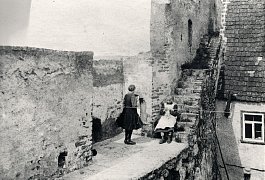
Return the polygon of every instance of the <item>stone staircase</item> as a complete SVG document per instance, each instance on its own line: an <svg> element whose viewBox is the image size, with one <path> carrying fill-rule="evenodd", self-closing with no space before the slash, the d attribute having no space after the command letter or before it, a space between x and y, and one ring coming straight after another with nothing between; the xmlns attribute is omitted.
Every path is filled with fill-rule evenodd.
<svg viewBox="0 0 265 180"><path fill-rule="evenodd" d="M192 130L198 116L199 116L200 106L200 102L202 87L202 85L207 69L184 69L182 72L181 77L175 89L175 94L173 95L174 99L174 101L178 106L178 110L181 114L180 120L179 120L177 124L178 128L183 127L185 131L178 131L176 134L176 140L182 142L187 140L187 137L191 130Z"/></svg>
<svg viewBox="0 0 265 180"><path fill-rule="evenodd" d="M177 123L178 129L175 135L175 140L182 143L174 143L159 145L159 139L143 136L140 130L138 135L133 133L133 140L138 143L135 147L128 146L123 143L124 133L114 137L98 143L93 146L97 151L98 155L94 157L90 165L87 167L64 176L61 180L74 179L86 180L109 179L174 179L172 174L176 172L182 173L183 177L189 174L190 178L194 177L191 172L196 169L201 168L202 171L206 171L205 164L212 161L213 156L206 156L210 152L199 152L199 147L206 142L204 137L199 137L196 128L202 127L198 125L201 106L201 100L202 86L209 70L210 69L184 69L175 87L175 91L173 95L174 101L178 106L178 110L181 114L179 121ZM217 52L219 45L219 39L217 38L211 41L205 48L209 56L205 60L209 61L209 65L213 65L216 58ZM199 167L195 164L196 160L200 163ZM172 175L166 175L166 172L167 172Z"/></svg>
<svg viewBox="0 0 265 180"><path fill-rule="evenodd" d="M209 48L210 62L210 66L212 67L217 65L218 61L217 62L218 57L215 57L218 55L220 46L220 39L221 41L220 37L212 37L210 41Z"/></svg>
<svg viewBox="0 0 265 180"><path fill-rule="evenodd" d="M216 59L218 59L217 55L219 54L218 50L220 47L220 37L211 37L209 44L206 43L204 48L207 50L204 52L209 54L208 55L204 54L203 57L207 57L208 65L209 69L183 69L181 74L181 78L179 79L175 89L174 101L178 106L178 111L182 114L178 123L178 127L183 127L180 129L184 129L184 131L178 131L176 134L176 141L182 142L187 141L187 138L190 133L195 125L197 118L198 120L199 113L201 109L201 99L202 85L205 78L208 70L212 67L216 66L218 62ZM206 39L209 37L205 37L204 41L207 42Z"/></svg>

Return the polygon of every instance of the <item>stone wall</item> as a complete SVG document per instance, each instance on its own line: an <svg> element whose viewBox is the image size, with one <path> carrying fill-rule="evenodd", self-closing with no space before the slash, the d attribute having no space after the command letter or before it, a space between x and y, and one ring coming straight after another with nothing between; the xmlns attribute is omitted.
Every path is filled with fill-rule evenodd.
<svg viewBox="0 0 265 180"><path fill-rule="evenodd" d="M91 132L92 128L91 119L91 106L93 89L92 78L92 66L93 52L67 52L25 47L0 47L0 84L1 88L0 99L0 139L1 143L0 154L0 175L2 179L44 179L52 176L64 171L71 171L85 166L91 158Z"/></svg>
<svg viewBox="0 0 265 180"><path fill-rule="evenodd" d="M140 54L136 56L126 57L123 58L124 78L124 94L128 92L128 87L131 83L136 85L136 93L140 93L143 97L145 101L141 108L139 108L139 111L143 122L148 123L151 121L152 107L151 108L152 101L151 97L152 87L152 62L151 53L149 52L147 53L140 53ZM141 111L142 108L142 113Z"/></svg>
<svg viewBox="0 0 265 180"><path fill-rule="evenodd" d="M152 60L150 52L145 53L140 53L135 56L115 56L97 57L97 60L94 60L93 67L93 83L94 87L93 104L93 110L92 114L95 127L96 131L94 133L94 140L99 141L113 136L122 131L116 126L114 122L122 110L122 104L124 95L128 92L128 87L131 83L136 85L136 93L142 95L145 101L142 106L138 108L138 113L140 114L143 121L148 124L151 120L152 107L151 106L152 101L151 97L152 85Z"/></svg>
<svg viewBox="0 0 265 180"><path fill-rule="evenodd" d="M120 60L112 60L110 59L106 60L103 59L99 60L95 60L93 63L93 87L94 91L93 96L93 109L92 113L94 130L93 128L93 141L99 141L104 139L109 138L122 131L115 125L115 121L118 116L121 112L122 107L123 95L124 78L123 69L123 62Z"/></svg>
<svg viewBox="0 0 265 180"><path fill-rule="evenodd" d="M195 57L196 51L199 47L200 42L203 35L211 33L216 30L218 31L220 21L217 20L218 10L214 0L210 1L196 1L192 0L186 1L182 1L176 0L163 2L154 0L152 3L151 24L151 52L154 60L153 75L153 87L152 91L153 105L153 119L155 118L159 109L158 105L167 95L171 93L176 82L180 75L180 67L183 63L191 61Z"/></svg>

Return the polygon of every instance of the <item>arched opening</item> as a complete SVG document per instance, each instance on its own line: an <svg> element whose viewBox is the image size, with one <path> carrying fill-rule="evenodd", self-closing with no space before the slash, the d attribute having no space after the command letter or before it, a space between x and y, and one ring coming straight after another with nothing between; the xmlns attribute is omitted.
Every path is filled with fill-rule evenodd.
<svg viewBox="0 0 265 180"><path fill-rule="evenodd" d="M192 22L189 18L188 23L188 43L189 47L192 47L192 36L193 32L192 27Z"/></svg>

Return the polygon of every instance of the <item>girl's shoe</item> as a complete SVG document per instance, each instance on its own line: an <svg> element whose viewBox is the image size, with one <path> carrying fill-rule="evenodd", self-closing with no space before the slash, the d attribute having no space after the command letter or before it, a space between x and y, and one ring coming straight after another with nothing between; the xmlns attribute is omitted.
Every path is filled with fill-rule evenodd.
<svg viewBox="0 0 265 180"><path fill-rule="evenodd" d="M163 137L159 142L159 144L162 144L166 142L166 141Z"/></svg>
<svg viewBox="0 0 265 180"><path fill-rule="evenodd" d="M135 145L137 143L135 142L130 140L127 142L131 145Z"/></svg>
<svg viewBox="0 0 265 180"><path fill-rule="evenodd" d="M167 141L168 144L172 142L172 135L169 135Z"/></svg>
<svg viewBox="0 0 265 180"><path fill-rule="evenodd" d="M135 145L136 143L132 141L130 141L124 140L124 143L128 145Z"/></svg>

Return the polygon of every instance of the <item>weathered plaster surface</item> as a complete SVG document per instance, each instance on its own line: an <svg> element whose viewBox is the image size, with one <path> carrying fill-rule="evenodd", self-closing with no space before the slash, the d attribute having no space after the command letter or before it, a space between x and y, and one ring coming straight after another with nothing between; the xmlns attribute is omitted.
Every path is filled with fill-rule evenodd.
<svg viewBox="0 0 265 180"><path fill-rule="evenodd" d="M0 99L0 137L1 141L0 156L0 173L2 178L7 179L25 179L37 177L42 178L49 177L58 171L58 158L60 153L67 152L66 160L64 168L69 171L83 167L91 157L91 108L93 88L92 81L92 66L93 52L66 52L23 47L0 47L0 84L1 88Z"/></svg>
<svg viewBox="0 0 265 180"><path fill-rule="evenodd" d="M265 153L264 155L265 149L265 144L261 145L244 143L241 143L242 137L241 139L242 133L242 126L241 111L256 112L258 112L265 113L265 103L244 103L236 102L238 103L233 103L232 108L232 113L233 113L231 118L232 120L233 128L237 142L238 145L240 158L243 166L246 167L250 167L262 170L265 170L265 163L264 165L265 159Z"/></svg>
<svg viewBox="0 0 265 180"><path fill-rule="evenodd" d="M217 123L217 130L222 152L224 157L224 161L228 164L227 168L228 168L229 175L231 178L242 177L243 179L243 168L251 168L251 178L259 180L264 179L265 174L262 172L265 168L264 166L265 156L264 154L265 150L265 144L255 144L245 143L241 142L242 138L241 139L242 133L242 128L241 111L256 112L260 112L265 113L265 103L257 103L233 102L231 106L231 114L229 118L225 118L221 113L218 114ZM225 107L225 102L221 101L218 101L217 106L217 111L224 111ZM223 172L222 174L225 179L225 173ZM220 159L220 165L222 162ZM236 165L238 167L232 167Z"/></svg>

